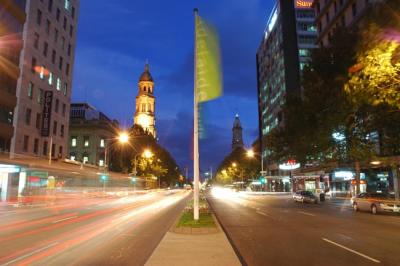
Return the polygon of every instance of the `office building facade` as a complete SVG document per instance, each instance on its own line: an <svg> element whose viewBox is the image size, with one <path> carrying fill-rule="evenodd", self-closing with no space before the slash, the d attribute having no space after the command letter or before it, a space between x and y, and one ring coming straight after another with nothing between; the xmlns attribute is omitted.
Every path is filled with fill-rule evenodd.
<svg viewBox="0 0 400 266"><path fill-rule="evenodd" d="M315 13L311 1L278 0L273 8L268 21L260 47L258 49L256 58L257 64L258 101L259 105L259 120L261 147L262 155L264 160L269 157L269 152L265 145L264 139L273 129L283 125L284 121L282 110L286 98L288 94L301 95L301 71L309 59L310 55L310 51L316 47L315 43L317 36L316 28L314 23Z"/></svg>
<svg viewBox="0 0 400 266"><path fill-rule="evenodd" d="M69 112L76 37L79 4L79 0L27 0L25 9L27 17L23 32L23 47L20 64L21 71L17 88L17 102L14 119L14 135L11 145L11 155L17 157L51 157L60 159L65 158L67 151L69 120Z"/></svg>

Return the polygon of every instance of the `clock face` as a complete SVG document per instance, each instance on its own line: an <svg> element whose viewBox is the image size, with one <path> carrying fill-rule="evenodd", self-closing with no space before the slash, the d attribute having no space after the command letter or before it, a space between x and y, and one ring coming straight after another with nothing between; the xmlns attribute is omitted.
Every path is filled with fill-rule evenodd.
<svg viewBox="0 0 400 266"><path fill-rule="evenodd" d="M137 121L139 125L140 125L144 128L148 128L151 124L152 119L147 115L143 114L140 114L138 117Z"/></svg>

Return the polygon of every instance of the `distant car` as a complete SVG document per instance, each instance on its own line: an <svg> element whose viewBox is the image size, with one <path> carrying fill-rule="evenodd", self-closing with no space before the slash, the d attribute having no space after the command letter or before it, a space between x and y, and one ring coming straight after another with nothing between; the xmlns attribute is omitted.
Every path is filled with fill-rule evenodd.
<svg viewBox="0 0 400 266"><path fill-rule="evenodd" d="M293 198L295 202L300 202L305 203L303 202L314 203L318 203L318 200L316 196L310 191L298 191L293 194Z"/></svg>
<svg viewBox="0 0 400 266"><path fill-rule="evenodd" d="M354 211L370 211L373 215L381 212L395 212L400 213L400 202L395 202L393 195L381 193L361 193L351 199L352 205Z"/></svg>

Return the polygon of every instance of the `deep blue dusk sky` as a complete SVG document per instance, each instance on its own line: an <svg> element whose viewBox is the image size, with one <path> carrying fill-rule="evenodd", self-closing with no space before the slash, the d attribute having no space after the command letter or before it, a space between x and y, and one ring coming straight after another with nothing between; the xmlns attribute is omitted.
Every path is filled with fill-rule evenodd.
<svg viewBox="0 0 400 266"><path fill-rule="evenodd" d="M213 24L218 30L221 42L224 82L224 97L206 104L205 111L207 139L201 141L201 169L205 170L211 166L216 167L219 163L231 150L232 126L235 114L239 113L242 123L245 145L249 146L257 138L258 122L255 55L270 11L273 4L273 0L224 0L216 1L170 0L149 0L145 1L131 0L81 0L74 73L73 93L72 100L76 102L87 101L113 119L118 119L123 127L131 127L138 79L144 68L145 60L149 60L151 72L155 81L156 111L156 124L160 143L168 149L182 168L187 165L192 167L191 153L193 114L193 8L198 7L201 16Z"/></svg>

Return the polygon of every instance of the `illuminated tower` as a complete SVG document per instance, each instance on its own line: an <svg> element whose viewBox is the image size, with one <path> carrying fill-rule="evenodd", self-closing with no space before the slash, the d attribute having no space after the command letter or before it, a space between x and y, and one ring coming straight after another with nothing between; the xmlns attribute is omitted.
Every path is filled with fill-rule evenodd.
<svg viewBox="0 0 400 266"><path fill-rule="evenodd" d="M238 113L236 115L232 130L233 135L232 142L232 150L234 150L238 148L243 148L244 144L243 145L242 130L241 124Z"/></svg>
<svg viewBox="0 0 400 266"><path fill-rule="evenodd" d="M136 97L136 106L134 118L134 124L139 125L147 132L151 134L156 139L155 116L155 98L153 93L154 91L154 82L152 77L149 71L149 65L146 63L144 71L140 77L138 85L138 93Z"/></svg>

